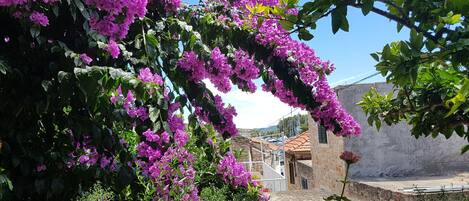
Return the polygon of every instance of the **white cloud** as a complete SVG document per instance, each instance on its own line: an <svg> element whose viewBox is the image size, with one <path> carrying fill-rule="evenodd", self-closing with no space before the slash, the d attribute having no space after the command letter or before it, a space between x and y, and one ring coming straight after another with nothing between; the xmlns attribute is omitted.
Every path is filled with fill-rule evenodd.
<svg viewBox="0 0 469 201"><path fill-rule="evenodd" d="M233 86L233 90L226 94L219 92L210 82L206 81L206 87L215 94L220 95L225 103L226 104L230 104L235 107L238 114L234 120L238 128L261 128L276 125L279 119L285 115L289 114L292 108L283 103L271 94L263 91L259 88L254 94L243 92L235 87L237 86ZM295 115L300 111L296 110Z"/></svg>

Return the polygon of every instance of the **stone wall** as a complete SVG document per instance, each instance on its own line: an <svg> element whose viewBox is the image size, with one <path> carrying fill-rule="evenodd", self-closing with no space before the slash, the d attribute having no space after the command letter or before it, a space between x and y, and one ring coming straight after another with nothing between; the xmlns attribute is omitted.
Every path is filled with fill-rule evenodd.
<svg viewBox="0 0 469 201"><path fill-rule="evenodd" d="M294 183L291 183L290 178L290 164L291 164L295 167L296 164L295 163L296 160L293 158L295 157L290 154L286 154L285 157L285 164L284 169L287 186L287 188L289 191L292 190L298 190L299 188L298 183L297 185L296 178Z"/></svg>
<svg viewBox="0 0 469 201"><path fill-rule="evenodd" d="M315 122L310 116L308 120L309 126L309 130L311 145L312 170L313 172L311 180L312 180L310 188L329 191L330 192L340 192L341 188L341 184L337 181L342 180L345 174L345 163L339 159L340 154L344 151L344 142L343 138L336 136L328 131L327 136L328 144L320 144L318 140L318 129Z"/></svg>
<svg viewBox="0 0 469 201"><path fill-rule="evenodd" d="M293 155L287 154L286 157L285 176L287 184L287 186L289 191L294 190L308 190L313 189L313 171L310 160L302 160L298 161L291 156ZM289 165L293 163L294 171L294 183L291 183L290 176L290 170ZM307 183L308 189L302 189L301 178L303 178L307 179Z"/></svg>
<svg viewBox="0 0 469 201"><path fill-rule="evenodd" d="M251 147L249 142L250 142L249 138L239 135L237 136L232 138L231 150L242 150L243 152L242 156L237 160L240 161L249 161L249 158L252 153L250 153L251 151Z"/></svg>
<svg viewBox="0 0 469 201"><path fill-rule="evenodd" d="M350 182L347 187L347 196L358 197L363 200L378 201L463 201L469 199L469 191L459 192L431 193L423 194L409 194L405 193L397 192L376 187L361 183L355 182Z"/></svg>
<svg viewBox="0 0 469 201"><path fill-rule="evenodd" d="M313 172L311 164L311 161L301 160L299 161L297 161L297 175L296 180L300 190L309 190L313 189ZM303 178L307 180L307 189L303 189L301 185L301 179Z"/></svg>
<svg viewBox="0 0 469 201"><path fill-rule="evenodd" d="M469 171L469 154L461 155L459 149L468 142L454 134L449 140L441 136L435 139L430 137L417 139L411 135L410 131L411 127L404 123L397 124L390 127L384 124L378 133L376 128L368 125L366 116L360 107L356 105L362 98L365 93L369 91L371 87L375 87L380 93L385 94L392 90L392 86L382 83L375 83L373 84L364 84L344 86L336 88L339 100L346 109L360 124L362 128L362 134L358 137L346 138L345 143L345 149L354 151L363 157L359 162L351 167L350 174L352 178L381 177L429 176L438 175L445 175L463 171Z"/></svg>

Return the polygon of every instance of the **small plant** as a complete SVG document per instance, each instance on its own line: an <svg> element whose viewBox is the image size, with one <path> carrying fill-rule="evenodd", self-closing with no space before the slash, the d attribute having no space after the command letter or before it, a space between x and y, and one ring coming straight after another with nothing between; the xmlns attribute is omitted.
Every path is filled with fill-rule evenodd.
<svg viewBox="0 0 469 201"><path fill-rule="evenodd" d="M108 188L104 188L99 181L98 183L94 184L93 187L88 190L88 191L80 193L80 197L79 195L76 201L111 201L115 199L115 197L114 192L113 192Z"/></svg>
<svg viewBox="0 0 469 201"><path fill-rule="evenodd" d="M201 201L226 201L227 199L226 194L228 189L226 187L220 188L212 186L211 187L207 187L203 189L202 190L200 196Z"/></svg>
<svg viewBox="0 0 469 201"><path fill-rule="evenodd" d="M451 193L442 189L441 192L437 193L426 193L420 190L417 191L417 201L469 201L469 195L464 192L466 191L461 191L453 192Z"/></svg>
<svg viewBox="0 0 469 201"><path fill-rule="evenodd" d="M344 196L346 184L349 182L348 179L348 174L350 166L351 165L359 161L361 157L358 155L354 154L354 153L349 151L345 151L340 155L340 159L344 160L346 163L346 170L344 178L345 179L339 182L343 183L342 190L340 195L335 194L330 196L326 198L323 199L326 201L351 201L350 199L345 196Z"/></svg>

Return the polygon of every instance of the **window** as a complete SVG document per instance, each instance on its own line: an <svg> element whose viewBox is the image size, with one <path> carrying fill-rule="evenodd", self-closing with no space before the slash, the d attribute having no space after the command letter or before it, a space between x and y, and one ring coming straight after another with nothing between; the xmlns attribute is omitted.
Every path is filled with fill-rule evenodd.
<svg viewBox="0 0 469 201"><path fill-rule="evenodd" d="M327 144L327 135L326 128L322 125L318 125L318 140L320 144Z"/></svg>
<svg viewBox="0 0 469 201"><path fill-rule="evenodd" d="M303 190L309 189L308 188L308 180L306 178L302 177L301 178L301 186Z"/></svg>
<svg viewBox="0 0 469 201"><path fill-rule="evenodd" d="M294 168L294 164L293 163L289 163L289 172L290 182L291 184L295 184L295 177L294 170L295 172Z"/></svg>

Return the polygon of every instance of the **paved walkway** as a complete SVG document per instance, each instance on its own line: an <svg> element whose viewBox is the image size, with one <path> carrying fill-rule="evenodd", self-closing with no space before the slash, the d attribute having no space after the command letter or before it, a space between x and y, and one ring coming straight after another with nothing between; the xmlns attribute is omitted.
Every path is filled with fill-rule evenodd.
<svg viewBox="0 0 469 201"><path fill-rule="evenodd" d="M271 201L321 201L325 200L323 198L327 197L331 194L324 193L326 192L321 192L309 190L309 191L303 190L305 191L295 191L275 192L271 193ZM355 199L353 198L349 198L353 201L364 201L362 200Z"/></svg>

